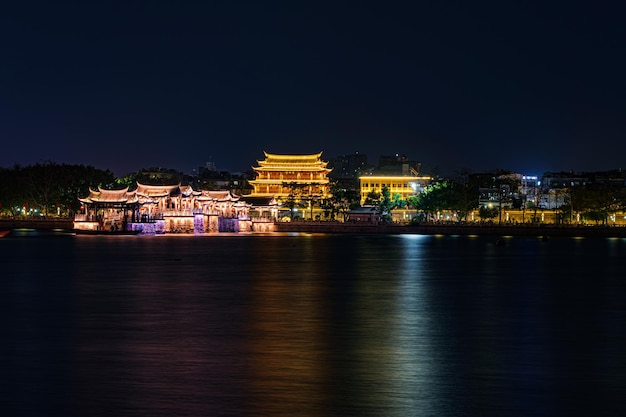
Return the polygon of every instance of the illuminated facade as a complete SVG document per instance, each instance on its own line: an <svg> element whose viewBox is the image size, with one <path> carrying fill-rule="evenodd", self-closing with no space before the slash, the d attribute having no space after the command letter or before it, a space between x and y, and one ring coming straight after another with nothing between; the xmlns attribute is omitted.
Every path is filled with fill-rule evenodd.
<svg viewBox="0 0 626 417"><path fill-rule="evenodd" d="M227 231L231 232L244 231L253 231L253 222L249 216L250 205L229 191L194 191L191 186L172 185L158 186L138 184L136 189L130 192L128 188L121 190L90 189L88 197L78 199L82 205L80 214L75 215L74 229L78 231L105 231L109 232L138 230L148 234L171 233L201 233Z"/></svg>
<svg viewBox="0 0 626 417"><path fill-rule="evenodd" d="M82 213L75 215L74 228L76 230L99 231L103 230L118 231L125 231L128 223L138 221L138 214L137 210L140 205L138 198L135 192L129 192L127 188L120 190L104 190L100 188L97 190L90 189L87 197L78 199L82 205L81 209Z"/></svg>
<svg viewBox="0 0 626 417"><path fill-rule="evenodd" d="M386 186L389 189L391 198L399 194L402 200L406 200L407 198L421 193L425 187L429 184L432 178L428 176L392 176L374 175L372 176L365 176L359 177L360 187L361 205L363 205L369 193L373 192L382 193L382 188Z"/></svg>
<svg viewBox="0 0 626 417"><path fill-rule="evenodd" d="M295 191L303 196L325 197L329 195L329 183L328 174L332 169L327 167L327 163L321 160L321 153L302 155L280 155L264 152L265 159L258 161L258 166L253 168L256 174L256 178L248 182L255 188L250 196L273 196L278 199L285 198Z"/></svg>

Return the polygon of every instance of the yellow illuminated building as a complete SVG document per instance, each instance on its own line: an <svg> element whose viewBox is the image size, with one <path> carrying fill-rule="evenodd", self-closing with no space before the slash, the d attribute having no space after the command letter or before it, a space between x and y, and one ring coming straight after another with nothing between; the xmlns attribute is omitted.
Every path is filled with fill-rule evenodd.
<svg viewBox="0 0 626 417"><path fill-rule="evenodd" d="M429 184L432 178L428 176L377 176L373 175L359 177L360 187L361 205L363 205L369 193L373 192L382 193L382 188L386 186L389 188L391 199L399 193L401 199L406 200L407 198L421 193L425 187Z"/></svg>
<svg viewBox="0 0 626 417"><path fill-rule="evenodd" d="M253 168L256 174L256 178L248 182L255 188L251 195L256 196L273 196L277 198L284 198L293 192L305 196L327 197L329 193L329 180L327 176L332 169L326 167L328 163L321 160L321 152L315 154L299 155L281 155L264 152L265 159L257 161L259 166Z"/></svg>

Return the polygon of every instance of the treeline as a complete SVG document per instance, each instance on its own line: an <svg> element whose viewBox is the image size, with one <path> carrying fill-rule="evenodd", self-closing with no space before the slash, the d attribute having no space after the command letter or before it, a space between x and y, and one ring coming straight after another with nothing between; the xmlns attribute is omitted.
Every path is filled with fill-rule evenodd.
<svg viewBox="0 0 626 417"><path fill-rule="evenodd" d="M580 213L585 220L606 224L609 216L626 211L626 188L623 183L614 183L607 182L603 183L599 183L576 186L565 190L558 190L569 196L565 200L567 203L558 209L565 215L571 215L574 213Z"/></svg>
<svg viewBox="0 0 626 417"><path fill-rule="evenodd" d="M482 184L482 181L472 180L466 178L442 179L436 180L428 186L420 193L405 200L401 199L399 194L391 195L388 187L383 187L381 193L371 191L365 199L365 205L374 205L378 207L384 219L390 220L390 212L397 208L409 208L420 212L424 215L417 218L425 221L431 218L438 212L448 211L457 213L459 220L466 220L468 213L479 207L479 189Z"/></svg>
<svg viewBox="0 0 626 417"><path fill-rule="evenodd" d="M514 209L524 209L536 212L542 208L541 201L548 199L553 199L559 202L554 209L559 215L563 222L567 223L573 220L575 216L579 216L581 220L607 224L610 217L626 211L626 186L622 183L601 182L554 189L538 187L534 198L530 199L520 193L520 184L508 181L506 191L501 194L499 198L510 203ZM483 184L471 181L462 182L451 180L441 180L432 184L421 194L409 199L409 205L425 213L427 217L433 213L446 210L456 212L460 220L464 220L472 210L478 209L480 218L485 219L495 218L499 215L500 209L497 205L493 207L479 206L478 194ZM502 183L498 182L494 189L500 189Z"/></svg>
<svg viewBox="0 0 626 417"><path fill-rule="evenodd" d="M500 214L499 202L503 202L515 209L531 210L535 213L543 208L541 202L552 199L559 202L554 209L563 223L568 223L578 217L584 221L591 221L600 224L607 224L611 216L626 212L626 186L623 181L609 181L593 182L568 187L554 188L537 187L531 198L521 193L521 182L509 176L464 174L448 179L437 179L424 189L422 193L402 200L399 195L391 195L388 188L384 187L381 193L371 192L365 200L365 204L377 206L383 216L397 208L411 208L423 214L419 219L428 220L439 212L455 212L460 221L467 220L468 214L477 209L479 217L484 220L495 218ZM481 189L499 190L499 194L493 207L478 204Z"/></svg>
<svg viewBox="0 0 626 417"><path fill-rule="evenodd" d="M383 215L388 217L391 210L398 208L411 208L423 213L426 220L438 212L449 211L456 212L458 220L466 220L468 213L479 208L481 218L492 218L498 215L499 208L479 207L479 189L507 190L498 198L512 202L514 208L537 210L541 208L540 203L547 195L560 202L556 209L563 219L573 219L576 214L585 220L606 223L609 216L626 211L626 187L623 181L592 181L582 185L552 189L538 187L532 201L521 193L521 183L506 171L501 171L494 174L475 174L460 172L452 178L435 180L420 193L405 200L398 195L391 195L385 186L381 193L373 192L366 197L365 204L377 206ZM83 165L58 164L54 162L46 162L24 167L17 165L12 168L0 168L0 216L39 216L72 217L80 208L78 197L85 197L91 188L119 189L127 186L133 189L137 182L154 185L167 185L189 181L177 170L158 168L144 169L119 179L110 171ZM331 197L323 201L309 201L300 196L301 192L295 187L287 200L282 203L293 210L300 199L306 208L312 205L322 207L327 218L346 217L348 211L359 206L360 190L334 183L331 187Z"/></svg>
<svg viewBox="0 0 626 417"><path fill-rule="evenodd" d="M0 215L11 216L40 216L71 217L78 211L79 207L78 197L83 197L87 195L90 187L114 188L119 182L111 171L98 169L91 166L60 164L53 162L46 162L24 167L17 165L12 168L0 168Z"/></svg>
<svg viewBox="0 0 626 417"><path fill-rule="evenodd" d="M169 185L188 182L191 178L186 178L181 172L171 169L157 167L145 168L124 177L116 177L112 171L99 169L89 166L81 165L61 164L51 161L47 161L33 165L25 166L16 165L11 168L0 168L0 216L20 216L71 217L79 211L80 205L78 198L88 196L89 188L120 189L127 187L132 190L136 188L137 183L156 185Z"/></svg>

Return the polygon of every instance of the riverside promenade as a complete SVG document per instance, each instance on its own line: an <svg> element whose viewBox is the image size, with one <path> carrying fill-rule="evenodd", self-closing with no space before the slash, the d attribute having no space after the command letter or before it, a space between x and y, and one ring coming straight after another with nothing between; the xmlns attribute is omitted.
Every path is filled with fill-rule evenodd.
<svg viewBox="0 0 626 417"><path fill-rule="evenodd" d="M520 225L512 225L452 224L441 224L427 223L413 226L398 224L378 224L359 222L294 221L296 222L278 222L274 224L274 232L345 234L410 234L433 235L469 235L492 236L565 237L590 237L605 238L609 237L626 238L626 227L616 226L557 226L545 224L539 225L524 224ZM23 229L34 229L49 230L58 229L71 230L74 222L70 219L48 219L0 219L0 230Z"/></svg>
<svg viewBox="0 0 626 417"><path fill-rule="evenodd" d="M567 226L541 225L501 225L455 224L426 224L414 225L361 223L357 222L350 223L332 222L299 221L293 222L275 223L275 232L331 233L338 234L410 234L433 235L461 235L504 236L553 237L596 237L600 238L613 237L626 238L626 227L612 226Z"/></svg>
<svg viewBox="0 0 626 417"><path fill-rule="evenodd" d="M61 229L73 229L73 220L66 218L55 218L23 219L0 218L0 230L21 229L40 229L44 230Z"/></svg>

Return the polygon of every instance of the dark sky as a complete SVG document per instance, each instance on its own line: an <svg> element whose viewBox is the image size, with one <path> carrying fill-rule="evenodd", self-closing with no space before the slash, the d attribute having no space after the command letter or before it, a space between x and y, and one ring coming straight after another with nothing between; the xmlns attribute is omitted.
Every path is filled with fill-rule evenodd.
<svg viewBox="0 0 626 417"><path fill-rule="evenodd" d="M118 176L154 165L189 172L211 159L220 170L244 171L268 153L313 153L323 150L325 159L358 151L375 164L379 155L403 154L444 175L463 168L479 171L501 168L535 175L550 170L596 170L626 167L626 13L619 1L607 5L600 2L423 2L301 2L229 1L220 6L208 1L90 2L16 1L0 6L0 166L26 165L43 161L84 164L114 171Z"/></svg>

